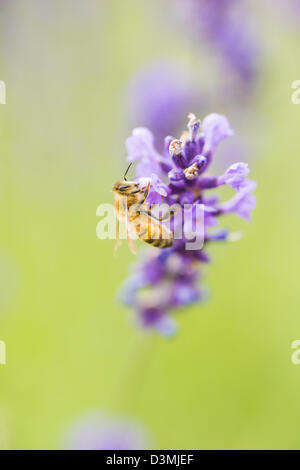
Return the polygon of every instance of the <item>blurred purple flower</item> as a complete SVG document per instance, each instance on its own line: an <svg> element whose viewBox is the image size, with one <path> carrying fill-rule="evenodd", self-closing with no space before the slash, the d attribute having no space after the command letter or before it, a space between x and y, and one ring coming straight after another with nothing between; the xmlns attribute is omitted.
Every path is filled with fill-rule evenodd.
<svg viewBox="0 0 300 470"><path fill-rule="evenodd" d="M150 193L146 202L150 204L160 204L162 197L169 206L175 205L182 215L174 221L172 229L174 234L178 228L182 229L183 237L174 238L171 248L144 251L138 263L134 265L133 273L126 281L121 293L121 300L136 311L138 323L145 328L151 327L165 335L172 335L176 330L176 324L170 313L175 309L189 305L205 299L205 292L199 287L200 269L203 263L209 262L209 258L205 250L208 243L215 241L225 241L228 237L228 232L223 229L216 231L211 229L219 224L219 217L232 212L250 222L250 215L255 206L255 197L252 193L256 186L255 182L247 179L249 171L247 164L241 162L231 165L225 173L219 177L208 175L206 171L220 142L234 133L227 119L219 114L210 114L204 120L202 125L193 114L189 116L188 129L179 140L169 137L165 138L165 151L160 156L154 147L146 144L152 141L148 133L144 131L138 135L143 135L143 143L126 146L129 153L128 160L137 160L138 180L142 186L150 182ZM186 242L191 241L187 234L192 234L197 221L203 229L203 245L192 250L186 249ZM222 203L217 195L209 192L223 185L231 186L237 193L228 201ZM147 174L141 175L140 167L147 169ZM204 213L197 211L199 207L204 208ZM188 210L184 205L189 203ZM137 135L135 129L133 136ZM146 145L148 150L144 151Z"/></svg>
<svg viewBox="0 0 300 470"><path fill-rule="evenodd" d="M95 413L90 413L83 417L74 424L68 433L65 448L72 450L141 450L147 448L147 438L144 429L133 421L122 418L110 417L97 412Z"/></svg>
<svg viewBox="0 0 300 470"><path fill-rule="evenodd" d="M130 114L130 121L137 122L151 130L154 136L157 147L161 150L160 144L168 133L175 134L183 127L182 116L186 116L191 108L200 107L203 101L195 91L195 87L191 82L190 78L182 66L162 61L146 66L137 72L127 88L126 93L128 102L126 106Z"/></svg>
<svg viewBox="0 0 300 470"><path fill-rule="evenodd" d="M235 0L178 0L178 6L184 14L186 27L195 34L208 43L217 51L232 71L244 82L249 83L255 78L257 71L258 53L259 49L257 40L257 36L253 34L250 28L249 14L246 7L246 2Z"/></svg>

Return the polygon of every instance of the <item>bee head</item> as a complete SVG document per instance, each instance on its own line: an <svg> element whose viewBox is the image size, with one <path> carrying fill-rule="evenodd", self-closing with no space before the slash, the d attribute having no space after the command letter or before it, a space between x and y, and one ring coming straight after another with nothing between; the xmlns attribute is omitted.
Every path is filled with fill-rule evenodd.
<svg viewBox="0 0 300 470"><path fill-rule="evenodd" d="M124 195L128 195L140 192L140 188L138 183L132 181L128 181L124 180L116 183L115 184L113 187L113 191L119 194Z"/></svg>
<svg viewBox="0 0 300 470"><path fill-rule="evenodd" d="M136 193L140 192L140 189L139 184L133 181L127 181L126 176L132 164L132 161L127 168L122 181L117 182L113 187L113 192L115 192L122 195L127 195Z"/></svg>

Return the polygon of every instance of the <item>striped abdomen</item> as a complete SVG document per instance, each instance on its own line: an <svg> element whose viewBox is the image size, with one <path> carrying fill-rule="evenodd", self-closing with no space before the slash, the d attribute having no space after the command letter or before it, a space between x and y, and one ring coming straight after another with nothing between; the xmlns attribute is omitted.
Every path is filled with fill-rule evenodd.
<svg viewBox="0 0 300 470"><path fill-rule="evenodd" d="M150 245L159 248L167 248L173 245L173 236L171 231L159 221L145 214L140 214L136 223L135 227L137 235L140 239L144 241Z"/></svg>

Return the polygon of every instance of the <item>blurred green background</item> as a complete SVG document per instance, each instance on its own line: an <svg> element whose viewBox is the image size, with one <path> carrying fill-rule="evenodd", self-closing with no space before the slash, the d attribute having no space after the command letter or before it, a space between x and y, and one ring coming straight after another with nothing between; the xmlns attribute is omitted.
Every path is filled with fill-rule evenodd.
<svg viewBox="0 0 300 470"><path fill-rule="evenodd" d="M225 220L229 225L244 232L244 237L239 243L210 247L214 262L205 269L205 284L211 291L210 301L177 314L180 334L169 340L138 331L127 321L128 312L115 299L116 291L126 276L129 263L134 259L124 243L117 257L113 256L113 241L96 239L96 208L102 202L112 202L111 186L124 172L126 151L124 142L129 130L124 118L123 91L137 67L156 59L171 58L201 74L205 67L205 57L182 36L165 27L159 19L159 3L117 0L80 2L27 0L1 3L0 36L1 78L7 85L7 105L0 105L0 188L1 210L0 252L0 339L6 342L7 364L0 367L0 448L27 449L53 449L61 447L65 429L83 413L96 409L131 417L142 423L151 436L150 447L160 449L259 449L300 448L299 432L300 412L299 397L300 367L291 363L291 342L300 338L299 283L299 235L300 107L291 103L291 83L300 77L299 33L267 10L260 10L260 1L253 11L264 50L260 84L255 97L255 112L249 117L249 132L255 136L255 152L250 158L251 176L258 181L257 208L249 226L241 220ZM240 122L231 118L230 109L210 109L226 114L238 136ZM203 117L201 109L194 109L198 116Z"/></svg>

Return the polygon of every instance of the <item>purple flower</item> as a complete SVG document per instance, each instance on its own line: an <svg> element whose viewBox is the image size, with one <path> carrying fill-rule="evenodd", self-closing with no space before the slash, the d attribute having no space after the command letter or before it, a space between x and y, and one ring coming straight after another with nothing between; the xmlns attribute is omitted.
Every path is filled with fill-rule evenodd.
<svg viewBox="0 0 300 470"><path fill-rule="evenodd" d="M233 239L225 229L212 230L219 224L221 215L232 213L249 221L251 212L255 206L255 197L252 193L256 186L255 182L247 179L249 171L247 164L241 162L231 165L223 175L219 176L208 175L207 170L221 141L234 134L226 117L211 113L203 121L202 125L193 115L189 115L188 131L183 133L180 139L165 139L165 150L161 155L154 149L152 135L144 129L135 131L127 144L130 160L135 160L151 172L141 175L139 166L137 180L143 186L150 185L150 191L146 201L149 205L156 204L160 205L162 200L170 207L176 207L174 219L169 226L173 234L173 243L171 247L163 249L151 248L147 251L143 251L139 261L134 267L134 271L124 285L121 297L123 301L134 309L136 322L144 328L150 328L168 336L176 330L172 315L173 311L205 299L204 291L199 285L201 266L210 261L205 249L208 243ZM230 186L237 192L229 201L221 202L219 196L212 191L225 184Z"/></svg>
<svg viewBox="0 0 300 470"><path fill-rule="evenodd" d="M71 450L138 450L145 449L147 445L147 439L143 428L132 421L123 418L109 417L97 412L86 415L73 424L67 435L65 447Z"/></svg>

